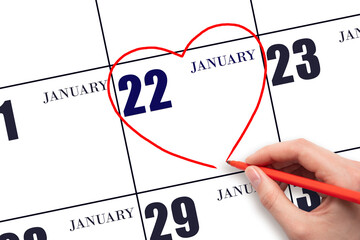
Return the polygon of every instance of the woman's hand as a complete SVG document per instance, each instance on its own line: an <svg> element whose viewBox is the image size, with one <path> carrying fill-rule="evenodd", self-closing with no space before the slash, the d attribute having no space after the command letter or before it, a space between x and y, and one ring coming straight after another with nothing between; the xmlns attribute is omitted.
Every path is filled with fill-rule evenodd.
<svg viewBox="0 0 360 240"><path fill-rule="evenodd" d="M299 209L290 202L283 192L284 187L283 183L279 185L271 179L259 168L255 166L249 166L245 172L258 194L262 203L279 223L282 227L290 239L306 239L326 240L337 239L360 240L360 205L328 196L322 195L323 199L319 207L310 212L306 212ZM279 143L262 148L246 159L247 164L265 166L298 175L357 191L360 191L360 163L342 157L303 139Z"/></svg>

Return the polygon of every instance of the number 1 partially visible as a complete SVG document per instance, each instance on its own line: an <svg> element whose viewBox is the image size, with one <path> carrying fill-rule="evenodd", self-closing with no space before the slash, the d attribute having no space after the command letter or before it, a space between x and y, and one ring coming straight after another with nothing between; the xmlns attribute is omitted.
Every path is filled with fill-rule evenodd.
<svg viewBox="0 0 360 240"><path fill-rule="evenodd" d="M16 125L12 107L11 102L10 100L6 100L0 107L0 113L3 115L7 132L9 141L13 140L18 139L18 135Z"/></svg>

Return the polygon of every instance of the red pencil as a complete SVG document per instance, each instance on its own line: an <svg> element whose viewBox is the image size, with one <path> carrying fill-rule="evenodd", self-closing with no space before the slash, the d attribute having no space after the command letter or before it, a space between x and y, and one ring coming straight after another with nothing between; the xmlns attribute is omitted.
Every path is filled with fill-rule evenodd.
<svg viewBox="0 0 360 240"><path fill-rule="evenodd" d="M264 167L258 167L265 173L274 180L294 185L310 190L321 193L341 199L359 204L360 204L360 192L355 191L348 189L325 183L295 175L277 170ZM230 161L230 160L226 162L234 167L240 169L245 170L249 165L243 162L237 161Z"/></svg>

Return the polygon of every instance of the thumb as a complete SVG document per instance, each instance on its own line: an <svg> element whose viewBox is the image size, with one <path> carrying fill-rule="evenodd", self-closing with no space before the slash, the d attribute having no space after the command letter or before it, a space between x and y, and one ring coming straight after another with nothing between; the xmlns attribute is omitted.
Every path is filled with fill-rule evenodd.
<svg viewBox="0 0 360 240"><path fill-rule="evenodd" d="M300 224L303 225L305 216L304 212L299 209L294 205L291 202L285 195L278 185L263 172L259 167L254 166L250 166L246 168L245 173L246 175L257 192L261 202L264 206L273 216L277 220L284 230L288 233L292 231L293 227Z"/></svg>

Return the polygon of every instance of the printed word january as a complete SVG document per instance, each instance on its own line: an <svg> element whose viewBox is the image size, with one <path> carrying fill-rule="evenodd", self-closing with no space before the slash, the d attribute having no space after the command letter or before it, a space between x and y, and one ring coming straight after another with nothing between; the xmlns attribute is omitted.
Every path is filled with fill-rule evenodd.
<svg viewBox="0 0 360 240"><path fill-rule="evenodd" d="M73 230L81 229L97 225L100 225L127 219L132 218L132 213L133 207L129 208L128 208L121 210L117 210L117 211L99 214L94 215L77 219L70 220L71 226L70 231L75 231Z"/></svg>
<svg viewBox="0 0 360 240"><path fill-rule="evenodd" d="M253 54L254 54L255 49L251 49L253 50L248 50L243 52L239 52L232 54L217 56L203 60L195 61L192 62L192 68L191 73L199 72L200 71L207 70L212 68L221 67L233 64L254 60Z"/></svg>

